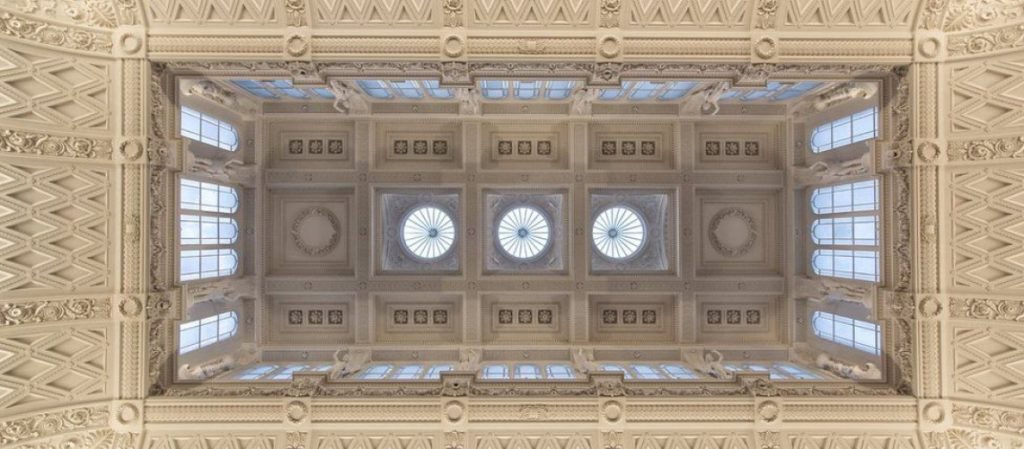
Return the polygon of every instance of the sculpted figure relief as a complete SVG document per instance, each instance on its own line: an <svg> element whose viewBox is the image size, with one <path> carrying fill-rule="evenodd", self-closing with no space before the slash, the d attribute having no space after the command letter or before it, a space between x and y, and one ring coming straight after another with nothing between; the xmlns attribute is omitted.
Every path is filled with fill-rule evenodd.
<svg viewBox="0 0 1024 449"><path fill-rule="evenodd" d="M197 157L189 150L184 151L183 171L186 173L192 173L204 175L218 181L238 183L245 185L254 185L256 174L256 165L245 165L242 161L235 159L210 159Z"/></svg>
<svg viewBox="0 0 1024 449"><path fill-rule="evenodd" d="M859 158L839 163L831 163L819 161L806 168L795 168L793 172L795 180L798 185L803 185L826 184L840 181L847 178L873 172L872 151L867 151Z"/></svg>
<svg viewBox="0 0 1024 449"><path fill-rule="evenodd" d="M459 115L481 115L481 95L479 90L475 87L470 87L468 88L459 88L455 89L455 94L456 98L459 102Z"/></svg>
<svg viewBox="0 0 1024 449"><path fill-rule="evenodd" d="M876 83L859 83L849 82L841 85L829 91L819 95L815 100L813 104L813 108L818 111L823 111L837 105L852 99L865 99L870 98L876 94L878 88Z"/></svg>
<svg viewBox="0 0 1024 449"><path fill-rule="evenodd" d="M470 371L474 372L479 370L482 358L482 353L479 349L473 348L462 348L460 350L459 361L456 367L456 371Z"/></svg>
<svg viewBox="0 0 1024 449"><path fill-rule="evenodd" d="M184 364L178 369L178 380L203 380L208 379L237 367L251 364L257 361L258 357L257 349L255 343L245 343L235 352L198 365Z"/></svg>
<svg viewBox="0 0 1024 449"><path fill-rule="evenodd" d="M842 377L854 380L879 380L883 377L880 370L875 364L868 362L863 365L851 364L847 364L834 360L826 353L820 353L816 360L816 365L820 368L825 369Z"/></svg>
<svg viewBox="0 0 1024 449"><path fill-rule="evenodd" d="M206 80L201 80L192 85L186 90L185 94L191 96L197 96L217 103L228 108L236 108L239 104L237 98L234 93L223 88L212 81Z"/></svg>
<svg viewBox="0 0 1024 449"><path fill-rule="evenodd" d="M577 116L582 116L591 115L593 103L597 98L600 93L599 89L582 87L575 90L572 95L572 101L570 111L570 115Z"/></svg>
<svg viewBox="0 0 1024 449"><path fill-rule="evenodd" d="M366 349L352 349L347 351L344 356L339 356L345 348L338 348L333 355L334 363L329 371L328 379L339 379L353 374L359 371L369 363L371 356L370 350Z"/></svg>
<svg viewBox="0 0 1024 449"><path fill-rule="evenodd" d="M334 108L343 114L352 115L369 114L369 105L360 93L358 89L343 81L339 80L331 80L330 87L332 92L336 98L333 104Z"/></svg>
<svg viewBox="0 0 1024 449"><path fill-rule="evenodd" d="M708 350L704 351L694 350L683 352L683 358L685 362L696 370L704 374L717 379L729 379L733 377L733 373L724 367L724 355L716 350Z"/></svg>
<svg viewBox="0 0 1024 449"><path fill-rule="evenodd" d="M599 364L594 361L593 349L589 348L575 348L572 352L572 361L574 370L581 374L586 374L593 371L600 371L601 369Z"/></svg>
<svg viewBox="0 0 1024 449"><path fill-rule="evenodd" d="M797 277L796 282L795 297L817 299L827 302L844 301L858 303L862 304L869 309L873 307L873 296L870 287L851 285L847 283L828 278L812 279Z"/></svg>

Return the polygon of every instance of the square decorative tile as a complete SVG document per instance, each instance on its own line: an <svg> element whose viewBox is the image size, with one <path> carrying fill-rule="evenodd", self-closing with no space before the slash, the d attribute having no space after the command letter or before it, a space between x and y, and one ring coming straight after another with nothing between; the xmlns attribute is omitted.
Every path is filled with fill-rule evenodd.
<svg viewBox="0 0 1024 449"><path fill-rule="evenodd" d="M657 324L657 311L648 309L642 311L642 324Z"/></svg>
<svg viewBox="0 0 1024 449"><path fill-rule="evenodd" d="M727 324L741 324L741 314L739 310L727 310L726 315L726 320Z"/></svg>
<svg viewBox="0 0 1024 449"><path fill-rule="evenodd" d="M513 321L513 311L509 309L500 309L498 315L498 319L500 324L511 324Z"/></svg>
<svg viewBox="0 0 1024 449"><path fill-rule="evenodd" d="M433 324L447 324L448 320L448 310L438 309L433 311Z"/></svg>
<svg viewBox="0 0 1024 449"><path fill-rule="evenodd" d="M288 315L288 323L291 325L299 325L303 324L304 320L304 314L302 310L289 310Z"/></svg>
<svg viewBox="0 0 1024 449"><path fill-rule="evenodd" d="M518 141L517 146L517 153L520 155L528 155L532 154L532 141Z"/></svg>
<svg viewBox="0 0 1024 449"><path fill-rule="evenodd" d="M533 311L529 309L520 309L518 312L518 320L519 324L532 324L533 320Z"/></svg>
<svg viewBox="0 0 1024 449"><path fill-rule="evenodd" d="M721 154L720 142L714 141L709 141L705 143L705 155L710 156L717 156Z"/></svg>
<svg viewBox="0 0 1024 449"><path fill-rule="evenodd" d="M343 324L343 311L335 309L333 310L328 310L328 324L339 325Z"/></svg>
<svg viewBox="0 0 1024 449"><path fill-rule="evenodd" d="M761 320L761 314L759 310L746 310L746 320L747 324L760 324Z"/></svg>
<svg viewBox="0 0 1024 449"><path fill-rule="evenodd" d="M328 154L343 154L343 140L335 140L333 139L328 141Z"/></svg>
<svg viewBox="0 0 1024 449"><path fill-rule="evenodd" d="M546 156L552 154L552 148L551 141L537 141L537 154Z"/></svg>
<svg viewBox="0 0 1024 449"><path fill-rule="evenodd" d="M617 152L617 145L615 141L602 141L601 148L601 154L607 156L614 156Z"/></svg>
<svg viewBox="0 0 1024 449"><path fill-rule="evenodd" d="M725 155L730 156L740 155L740 149L739 142L735 141L726 141L725 144Z"/></svg>
<svg viewBox="0 0 1024 449"><path fill-rule="evenodd" d="M393 146L393 150L394 154L401 155L408 154L409 148L409 142L405 140L395 140Z"/></svg>
<svg viewBox="0 0 1024 449"><path fill-rule="evenodd" d="M415 140L413 143L413 153L419 155L424 155L428 153L428 144L426 140Z"/></svg>
<svg viewBox="0 0 1024 449"><path fill-rule="evenodd" d="M324 312L321 310L308 310L308 320L309 324L319 325L323 325L324 316Z"/></svg>
<svg viewBox="0 0 1024 449"><path fill-rule="evenodd" d="M436 140L432 142L432 148L433 154L438 155L446 155L448 152L448 142L443 140Z"/></svg>
<svg viewBox="0 0 1024 449"><path fill-rule="evenodd" d="M324 140L310 140L309 143L309 154L323 154L324 150Z"/></svg>
<svg viewBox="0 0 1024 449"><path fill-rule="evenodd" d="M621 148L622 155L627 156L632 156L636 154L636 142L630 141L623 141Z"/></svg>
<svg viewBox="0 0 1024 449"><path fill-rule="evenodd" d="M647 156L651 156L655 155L656 149L656 145L654 141L641 141L641 155Z"/></svg>
<svg viewBox="0 0 1024 449"><path fill-rule="evenodd" d="M413 313L413 320L414 324L428 324L428 311L423 309L416 309Z"/></svg>
<svg viewBox="0 0 1024 449"><path fill-rule="evenodd" d="M617 310L607 309L603 311L602 318L604 324L617 324L618 320L618 314Z"/></svg>
<svg viewBox="0 0 1024 449"><path fill-rule="evenodd" d="M622 318L623 324L637 324L637 311L635 310L628 309L622 311Z"/></svg>
<svg viewBox="0 0 1024 449"><path fill-rule="evenodd" d="M501 155L511 155L513 151L512 145L512 141L498 141L498 153Z"/></svg>
<svg viewBox="0 0 1024 449"><path fill-rule="evenodd" d="M746 156L759 156L759 143L752 141L746 141L744 149Z"/></svg>
<svg viewBox="0 0 1024 449"><path fill-rule="evenodd" d="M537 312L537 318L538 324L551 324L553 321L553 311L550 309L539 309Z"/></svg>
<svg viewBox="0 0 1024 449"><path fill-rule="evenodd" d="M409 311L404 309L394 310L394 315L393 319L395 324L408 324L409 320Z"/></svg>
<svg viewBox="0 0 1024 449"><path fill-rule="evenodd" d="M289 154L302 154L304 149L303 140L289 140L288 149Z"/></svg>
<svg viewBox="0 0 1024 449"><path fill-rule="evenodd" d="M722 324L722 314L720 310L707 310L707 324Z"/></svg>

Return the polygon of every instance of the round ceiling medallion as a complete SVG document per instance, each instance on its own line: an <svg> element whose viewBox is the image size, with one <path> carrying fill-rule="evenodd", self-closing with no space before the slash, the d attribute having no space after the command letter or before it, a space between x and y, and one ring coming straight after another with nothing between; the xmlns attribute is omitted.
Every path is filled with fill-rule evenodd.
<svg viewBox="0 0 1024 449"><path fill-rule="evenodd" d="M550 223L544 214L532 207L521 206L513 208L505 213L499 220L496 232L501 249L510 257L520 260L529 260L540 256L547 248L550 242Z"/></svg>
<svg viewBox="0 0 1024 449"><path fill-rule="evenodd" d="M708 236L710 245L720 254L730 257L739 257L749 252L757 240L757 230L754 221L747 212L739 208L731 207L720 210L712 217L708 227Z"/></svg>
<svg viewBox="0 0 1024 449"><path fill-rule="evenodd" d="M623 260L636 255L646 241L646 225L638 213L631 209L623 206L613 206L600 213L594 221L592 229L592 236L595 247L603 255L614 260Z"/></svg>
<svg viewBox="0 0 1024 449"><path fill-rule="evenodd" d="M336 248L340 239L340 222L335 214L328 209L321 207L311 207L300 212L292 222L291 231L291 236L294 243L303 253L315 257L326 255Z"/></svg>
<svg viewBox="0 0 1024 449"><path fill-rule="evenodd" d="M414 210L407 215L401 225L402 242L409 253L418 258L425 260L431 260L440 258L449 252L453 246L456 234L454 222L448 213L438 207L430 206L424 206Z"/></svg>

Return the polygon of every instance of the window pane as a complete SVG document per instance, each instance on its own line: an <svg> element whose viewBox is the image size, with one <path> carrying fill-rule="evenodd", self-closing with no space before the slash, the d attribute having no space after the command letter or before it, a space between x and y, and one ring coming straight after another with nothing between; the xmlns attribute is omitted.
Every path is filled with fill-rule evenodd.
<svg viewBox="0 0 1024 449"><path fill-rule="evenodd" d="M673 379L693 379L697 378L696 374L681 365L667 364L666 365L662 365L662 369Z"/></svg>
<svg viewBox="0 0 1024 449"><path fill-rule="evenodd" d="M484 367L482 371L482 379L508 379L508 370L507 366L503 365L489 365Z"/></svg>
<svg viewBox="0 0 1024 449"><path fill-rule="evenodd" d="M239 198L235 188L214 183L182 179L180 183L181 200L180 205L182 210L189 210L230 214L235 213L239 205Z"/></svg>
<svg viewBox="0 0 1024 449"><path fill-rule="evenodd" d="M237 329L237 314L232 311L179 324L179 353L182 354L226 340L235 334Z"/></svg>
<svg viewBox="0 0 1024 449"><path fill-rule="evenodd" d="M360 378L364 379L373 380L383 379L388 373L391 369L391 365L373 365L366 369L360 374Z"/></svg>
<svg viewBox="0 0 1024 449"><path fill-rule="evenodd" d="M630 366L636 374L638 379L658 379L662 377L654 368L649 365L634 364Z"/></svg>
<svg viewBox="0 0 1024 449"><path fill-rule="evenodd" d="M819 215L851 212L870 211L878 210L878 180L868 180L851 183L840 184L818 188L813 191L811 198L812 211Z"/></svg>
<svg viewBox="0 0 1024 449"><path fill-rule="evenodd" d="M878 246L878 216L864 216L829 218L815 220L812 225L812 239L815 244L822 245L844 245L867 246Z"/></svg>
<svg viewBox="0 0 1024 449"><path fill-rule="evenodd" d="M210 115L204 114L186 107L181 107L180 132L183 137L209 144L224 150L233 151L237 150L237 129L230 124Z"/></svg>
<svg viewBox="0 0 1024 449"><path fill-rule="evenodd" d="M424 379L439 379L442 372L452 371L453 366L449 364L441 364L439 365L433 365L430 369Z"/></svg>
<svg viewBox="0 0 1024 449"><path fill-rule="evenodd" d="M812 268L817 275L876 282L879 280L878 273L878 251L862 251L831 249L817 249L812 254Z"/></svg>
<svg viewBox="0 0 1024 449"><path fill-rule="evenodd" d="M534 365L522 364L524 365L517 365L515 368L515 379L540 379L540 371L538 366Z"/></svg>
<svg viewBox="0 0 1024 449"><path fill-rule="evenodd" d="M820 311L816 311L812 316L812 324L815 335L820 338L877 355L880 355L880 328L876 323L858 320L843 316Z"/></svg>
<svg viewBox="0 0 1024 449"><path fill-rule="evenodd" d="M180 280L184 281L217 277L234 274L237 268L237 255L234 249L215 249L189 250L181 251L180 262Z"/></svg>
<svg viewBox="0 0 1024 449"><path fill-rule="evenodd" d="M873 107L815 127L810 134L811 148L813 153L819 153L837 148L857 142L877 137L877 108Z"/></svg>
<svg viewBox="0 0 1024 449"><path fill-rule="evenodd" d="M553 364L547 366L548 379L573 379L575 376L572 369L567 365Z"/></svg>
<svg viewBox="0 0 1024 449"><path fill-rule="evenodd" d="M395 373L393 377L394 379L403 380L413 380L419 378L423 370L423 365L404 365L399 368Z"/></svg>

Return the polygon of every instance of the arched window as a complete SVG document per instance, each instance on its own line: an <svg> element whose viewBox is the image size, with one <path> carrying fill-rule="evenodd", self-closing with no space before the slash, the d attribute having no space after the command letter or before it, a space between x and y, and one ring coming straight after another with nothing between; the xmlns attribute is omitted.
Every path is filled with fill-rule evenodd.
<svg viewBox="0 0 1024 449"><path fill-rule="evenodd" d="M180 213L179 217L180 253L180 281L186 281L219 277L232 275L237 271L239 260L237 251L239 228L236 218L239 207L239 197L236 189L224 185L187 179L180 179Z"/></svg>
<svg viewBox="0 0 1024 449"><path fill-rule="evenodd" d="M876 355L880 355L880 327L874 323L854 319L844 316L816 310L812 316L812 327L815 335L820 338Z"/></svg>
<svg viewBox="0 0 1024 449"><path fill-rule="evenodd" d="M210 115L202 113L186 107L181 107L181 135L192 140L211 145L227 151L236 151L238 147L238 133L236 128L230 124Z"/></svg>
<svg viewBox="0 0 1024 449"><path fill-rule="evenodd" d="M877 137L877 107L872 107L818 126L811 132L810 141L812 152L819 153Z"/></svg>
<svg viewBox="0 0 1024 449"><path fill-rule="evenodd" d="M815 217L810 226L811 242L813 246L811 266L816 275L875 282L879 281L880 264L879 257L879 185L876 179L821 187L814 190L810 199L810 206Z"/></svg>
<svg viewBox="0 0 1024 449"><path fill-rule="evenodd" d="M227 339L235 335L237 331L238 323L237 315L233 310L197 320L187 322L179 325L179 354L184 354L200 348L206 347Z"/></svg>

